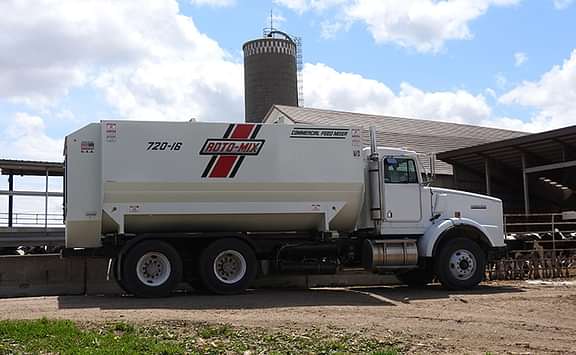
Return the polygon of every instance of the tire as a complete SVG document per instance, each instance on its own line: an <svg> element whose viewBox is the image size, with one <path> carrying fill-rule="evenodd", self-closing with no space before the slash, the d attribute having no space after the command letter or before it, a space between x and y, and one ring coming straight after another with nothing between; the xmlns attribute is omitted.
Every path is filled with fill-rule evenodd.
<svg viewBox="0 0 576 355"><path fill-rule="evenodd" d="M405 272L397 273L396 276L402 283L411 287L421 287L425 286L433 281L434 276L434 272L429 269L415 269L417 270L412 270Z"/></svg>
<svg viewBox="0 0 576 355"><path fill-rule="evenodd" d="M121 261L119 256L115 258L114 257L112 266L113 274L114 279L123 292L123 294L129 294L133 293L129 291L126 287L123 277L121 278L120 270L120 266L118 265Z"/></svg>
<svg viewBox="0 0 576 355"><path fill-rule="evenodd" d="M199 276L205 289L213 293L220 294L233 294L242 293L252 282L256 276L257 268L257 262L256 257L251 247L244 242L240 240L232 238L226 238L214 242L204 249L200 256L198 268L199 272Z"/></svg>
<svg viewBox="0 0 576 355"><path fill-rule="evenodd" d="M483 280L484 276L486 261L486 257L485 253L479 245L471 239L465 238L455 238L445 243L439 251L436 258L435 265L435 271L438 278L444 287L450 290L459 290L468 289L478 285Z"/></svg>
<svg viewBox="0 0 576 355"><path fill-rule="evenodd" d="M157 240L148 240L138 244L131 249L127 251L123 258L122 277L121 285L127 292L139 297L147 298L158 297L165 297L170 295L182 278L183 268L181 257L175 248L169 244L165 242Z"/></svg>
<svg viewBox="0 0 576 355"><path fill-rule="evenodd" d="M126 289L126 288L123 282L124 280L120 277L118 268L119 260L119 256L118 256L113 259L112 266L112 274L114 279L118 285L124 292L125 293L129 293Z"/></svg>

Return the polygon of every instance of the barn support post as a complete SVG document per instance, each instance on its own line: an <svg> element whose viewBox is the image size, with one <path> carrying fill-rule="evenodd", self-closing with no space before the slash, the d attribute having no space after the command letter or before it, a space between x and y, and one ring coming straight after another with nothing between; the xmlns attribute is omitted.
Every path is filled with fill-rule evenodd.
<svg viewBox="0 0 576 355"><path fill-rule="evenodd" d="M490 163L489 159L484 159L485 180L486 188L486 194L490 196L492 195L491 193L491 189L490 170Z"/></svg>
<svg viewBox="0 0 576 355"><path fill-rule="evenodd" d="M529 214L530 212L529 188L528 183L528 179L526 169L526 158L524 153L522 153L521 156L522 169L523 181L524 206L524 210L525 214Z"/></svg>
<svg viewBox="0 0 576 355"><path fill-rule="evenodd" d="M13 174L9 174L8 177L8 188L9 192L8 201L8 226L10 229L13 225L13 195L14 187L13 178Z"/></svg>
<svg viewBox="0 0 576 355"><path fill-rule="evenodd" d="M44 224L46 230L48 227L48 206L49 186L49 169L46 169L45 184L45 209Z"/></svg>

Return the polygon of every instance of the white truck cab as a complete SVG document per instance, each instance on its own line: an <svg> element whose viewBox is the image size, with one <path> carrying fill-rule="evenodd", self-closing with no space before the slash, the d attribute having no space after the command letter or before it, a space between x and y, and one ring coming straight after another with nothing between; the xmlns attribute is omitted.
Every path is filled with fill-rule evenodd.
<svg viewBox="0 0 576 355"><path fill-rule="evenodd" d="M495 247L504 247L503 212L501 199L484 195L444 188L431 187L432 181L426 181L426 176L416 152L400 149L378 147L379 162L383 177L380 182L381 186L380 209L381 213L377 227L381 235L427 235L431 237L432 230L440 234L447 228L452 228L456 226L467 226L477 229L483 233L490 244ZM369 228L374 226L374 220L371 216L370 206L366 204L363 209L361 223L358 228ZM432 249L427 245L432 243L426 243L420 250L420 256L432 256ZM364 157L368 162L370 158L370 148L364 148ZM367 189L366 201L370 199L370 189Z"/></svg>
<svg viewBox="0 0 576 355"><path fill-rule="evenodd" d="M376 147L374 130L371 135L371 147L363 150L366 163L366 177L367 183L366 200L371 202L364 206L360 228L368 229L372 226L381 239L367 241L364 250L364 265L376 272L394 268L399 264L418 265L417 269L397 272L399 278L409 284L427 284L436 276L448 288L467 288L482 281L487 257L505 248L502 201L496 198L462 191L433 187L427 182L416 152L401 149Z"/></svg>

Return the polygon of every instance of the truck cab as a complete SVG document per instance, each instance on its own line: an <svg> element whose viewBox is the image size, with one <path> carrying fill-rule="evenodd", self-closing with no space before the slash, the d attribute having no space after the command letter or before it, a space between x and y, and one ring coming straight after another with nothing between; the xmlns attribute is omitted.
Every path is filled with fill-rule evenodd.
<svg viewBox="0 0 576 355"><path fill-rule="evenodd" d="M434 187L427 178L417 153L402 149L378 147L363 149L366 166L366 200L359 229L373 230L380 240L369 242L363 257L372 262L364 263L366 267L376 272L395 270L400 279L410 284L429 283L436 274L442 283L452 288L466 288L482 279L487 258L502 251L505 247L504 238L502 201L493 197L456 190ZM407 270L402 270L399 264L404 264ZM410 265L416 267L409 271Z"/></svg>

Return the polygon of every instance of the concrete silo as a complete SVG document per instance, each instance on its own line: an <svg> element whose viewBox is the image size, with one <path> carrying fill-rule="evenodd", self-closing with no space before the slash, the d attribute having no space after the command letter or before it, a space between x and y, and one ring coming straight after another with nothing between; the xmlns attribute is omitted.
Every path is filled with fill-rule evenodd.
<svg viewBox="0 0 576 355"><path fill-rule="evenodd" d="M269 109L274 104L298 106L298 92L297 44L286 34L279 31L272 31L263 38L249 41L243 45L244 59L245 103L245 122L261 123Z"/></svg>

